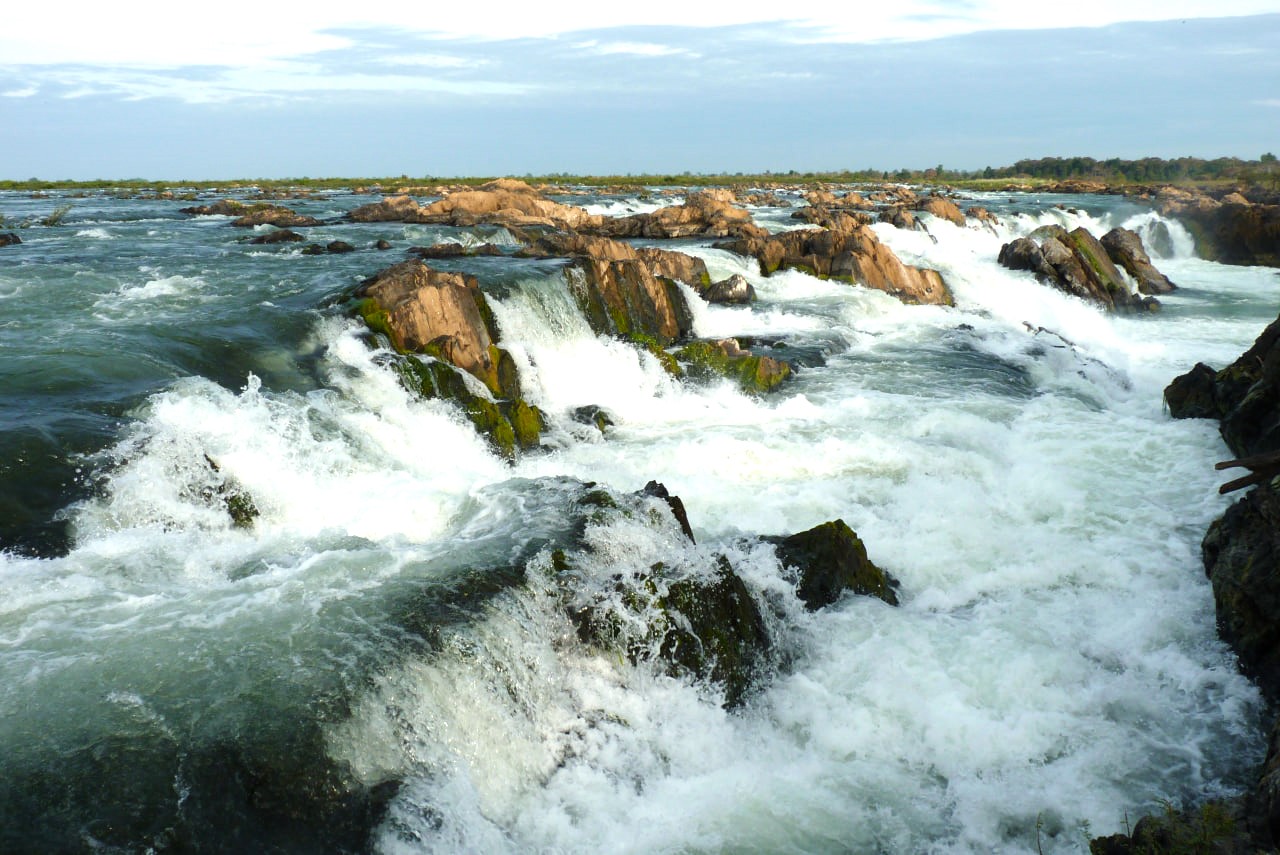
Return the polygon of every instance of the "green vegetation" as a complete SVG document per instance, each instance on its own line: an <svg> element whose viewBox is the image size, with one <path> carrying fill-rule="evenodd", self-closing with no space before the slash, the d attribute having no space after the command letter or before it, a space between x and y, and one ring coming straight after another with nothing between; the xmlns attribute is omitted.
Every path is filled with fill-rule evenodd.
<svg viewBox="0 0 1280 855"><path fill-rule="evenodd" d="M1013 183L1039 184L1067 180L1088 180L1117 184L1240 181L1280 186L1280 164L1270 151L1254 161L1233 157L1207 159L1194 157L1097 160L1091 157L1050 157L1020 160L1011 165L973 170L949 170L941 164L925 169L883 170L868 168L854 170L711 173L647 173L618 175L528 174L517 176L530 183L590 187L698 186L755 186L827 183L840 184L887 181L948 183L997 188ZM79 192L102 191L141 194L189 194L194 192L251 193L303 192L363 188L379 193L403 189L425 193L441 185L479 185L501 176L402 176L375 177L202 180L95 179L86 181L29 179L23 180L0 180L0 190L38 192Z"/></svg>

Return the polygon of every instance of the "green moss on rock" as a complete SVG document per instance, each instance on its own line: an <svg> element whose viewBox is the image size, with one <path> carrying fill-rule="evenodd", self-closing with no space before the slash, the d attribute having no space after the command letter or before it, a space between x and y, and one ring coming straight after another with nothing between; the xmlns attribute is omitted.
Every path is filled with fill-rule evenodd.
<svg viewBox="0 0 1280 855"><path fill-rule="evenodd" d="M757 394L772 391L791 375L791 369L788 363L765 356L757 355L747 351L734 352L725 342L697 341L682 348L675 353L677 359L688 364L690 375L699 376L714 375L736 380L744 391Z"/></svg>

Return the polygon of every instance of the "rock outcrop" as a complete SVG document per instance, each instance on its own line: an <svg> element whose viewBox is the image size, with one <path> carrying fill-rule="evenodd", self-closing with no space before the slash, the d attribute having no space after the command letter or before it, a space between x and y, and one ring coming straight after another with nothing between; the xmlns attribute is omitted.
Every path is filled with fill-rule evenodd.
<svg viewBox="0 0 1280 855"><path fill-rule="evenodd" d="M286 228L287 229L276 229L265 234L259 235L249 239L248 243L252 245L272 245L282 243L292 243L305 241L304 237L296 232Z"/></svg>
<svg viewBox="0 0 1280 855"><path fill-rule="evenodd" d="M564 257L572 259L566 274L572 294L595 333L626 338L649 337L665 345L686 337L692 329L692 314L677 281L700 289L711 283L704 262L683 253L655 248L636 248L624 242L604 237L564 232L544 235L516 254L522 257Z"/></svg>
<svg viewBox="0 0 1280 855"><path fill-rule="evenodd" d="M754 288L741 274L735 274L725 279L713 282L701 292L701 296L711 304L743 305L748 304L758 299Z"/></svg>
<svg viewBox="0 0 1280 855"><path fill-rule="evenodd" d="M247 208L230 224L236 227L246 228L261 225L271 225L281 228L305 227L319 225L320 221L316 218L300 214L287 207L263 203L258 203Z"/></svg>
<svg viewBox="0 0 1280 855"><path fill-rule="evenodd" d="M448 224L458 226L468 226L485 223L519 227L532 227L539 226L565 230L598 231L607 218L597 215L591 215L581 208L556 202L548 199L524 182L511 179L500 179L483 185L477 189L454 192L406 217L405 222Z"/></svg>
<svg viewBox="0 0 1280 855"><path fill-rule="evenodd" d="M692 566L677 555L649 566L616 569L609 586L589 584L595 550L584 537L573 548L555 550L551 556L552 574L583 644L624 654L632 663L652 662L673 675L684 675L721 686L727 709L739 706L777 663L776 642L770 635L762 608L764 599L755 594L724 555L698 559ZM868 561L860 539L839 519L791 537L765 538L797 579L797 595L811 611L832 604L848 591L880 597L895 605L891 581ZM651 481L643 491L622 496L589 484L576 501L577 511L589 525L606 525L618 518L645 519L694 539L681 502L661 485Z"/></svg>
<svg viewBox="0 0 1280 855"><path fill-rule="evenodd" d="M795 269L826 279L836 279L885 291L908 303L954 305L954 299L939 272L904 265L892 251L881 243L871 229L847 216L839 215L828 228L815 230L803 229L773 235L744 237L733 241L717 243L717 247L757 258L762 274L768 276L781 269Z"/></svg>
<svg viewBox="0 0 1280 855"><path fill-rule="evenodd" d="M1220 430L1227 445L1237 457L1247 457L1280 449L1280 318L1266 328L1251 347L1232 364L1218 371L1202 363L1170 383L1165 392L1165 400L1174 418L1214 418L1220 420Z"/></svg>
<svg viewBox="0 0 1280 855"><path fill-rule="evenodd" d="M605 221L595 229L599 233L614 237L675 238L700 237L721 237L760 234L764 231L753 223L750 213L734 205L735 195L731 190L706 190L690 193L684 204L664 207L653 212Z"/></svg>
<svg viewBox="0 0 1280 855"><path fill-rule="evenodd" d="M965 226L966 222L965 216L953 202L945 197L937 195L930 195L919 201L917 210L927 213L961 227Z"/></svg>
<svg viewBox="0 0 1280 855"><path fill-rule="evenodd" d="M1242 671L1252 677L1272 704L1280 700L1280 493L1274 476L1280 463L1280 318L1267 327L1249 350L1230 366L1217 372L1202 363L1169 385L1164 394L1173 416L1220 418L1222 435L1233 453L1248 460L1231 462L1253 469L1259 475L1225 485L1223 489L1257 484L1211 525L1202 543L1202 559L1213 589L1219 633L1235 650ZM1246 796L1222 806L1210 804L1200 810L1222 810L1231 816L1233 832L1211 851L1236 852L1274 851L1280 839L1280 724L1273 726L1266 760L1258 782ZM1120 836L1095 843L1094 852L1121 853L1150 851L1133 845L1142 826L1140 822L1131 839ZM1167 835L1204 826L1194 813L1157 822L1152 831Z"/></svg>
<svg viewBox="0 0 1280 855"><path fill-rule="evenodd" d="M1071 295L1095 304L1109 311L1153 311L1159 309L1159 302L1153 297L1143 297L1130 291L1124 278L1104 247L1092 234L1081 226L1069 233L1064 227L1054 225L1039 228L1029 237L1019 238L1001 247L998 262L1008 269L1030 271L1042 282ZM1133 234L1139 248L1142 242Z"/></svg>
<svg viewBox="0 0 1280 855"><path fill-rule="evenodd" d="M1226 194L1221 200L1176 188L1163 188L1157 195L1157 208L1163 215L1175 217L1185 225L1195 239L1199 254L1204 258L1230 264L1280 267L1280 205L1252 202L1239 193Z"/></svg>
<svg viewBox="0 0 1280 855"><path fill-rule="evenodd" d="M1118 227L1106 233L1100 242L1112 261L1129 273L1136 283L1139 292L1143 294L1156 295L1172 292L1177 287L1153 265L1138 234L1131 230Z"/></svg>
<svg viewBox="0 0 1280 855"><path fill-rule="evenodd" d="M399 195L385 198L378 202L360 206L347 213L347 217L350 221L363 223L376 222L412 222L421 212L421 206L409 195Z"/></svg>
<svg viewBox="0 0 1280 855"><path fill-rule="evenodd" d="M541 413L522 399L518 372L511 355L497 345L499 337L489 306L474 277L434 270L416 259L390 267L360 285L352 294L354 309L373 332L385 335L397 352L408 357L398 364L402 379L409 388L423 396L456 400L476 426L504 456L513 457L518 449L536 448L545 422ZM474 390L454 369L461 370L482 383L488 395Z"/></svg>

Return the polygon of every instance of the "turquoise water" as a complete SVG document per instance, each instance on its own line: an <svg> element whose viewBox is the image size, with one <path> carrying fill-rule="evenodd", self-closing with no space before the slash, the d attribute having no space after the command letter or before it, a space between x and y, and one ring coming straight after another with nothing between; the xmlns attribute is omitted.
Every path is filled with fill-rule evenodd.
<svg viewBox="0 0 1280 855"><path fill-rule="evenodd" d="M1194 258L1179 227L1160 267L1181 286L1156 317L1109 317L994 264L1001 243L1045 223L1153 229L1151 212L1112 197L989 196L976 200L1005 218L999 230L929 221L929 232L876 231L903 259L941 269L958 297L956 308L906 307L879 293L790 273L762 279L752 263L692 240L678 245L705 258L715 278L742 272L762 297L750 309L694 305L699 336L757 335L813 357L778 395L751 399L726 384L680 384L629 345L596 337L576 313L556 263L482 259L436 263L478 275L534 402L551 416L545 447L511 466L493 456L447 403L413 400L331 298L419 246L444 240L512 242L503 230L336 222L367 197L341 193L286 203L332 224L304 230L309 241L347 240L357 252L304 257L295 245L252 247L227 218L180 215L184 202L0 195L0 213L17 222L73 204L62 226L20 228L23 244L0 250L0 662L1 850L268 848L285 851L988 852L1087 852L1086 840L1160 805L1239 790L1261 755L1260 701L1214 633L1213 606L1197 553L1204 527L1225 507L1212 464L1226 453L1212 423L1170 420L1161 407L1162 386L1199 360L1225 365L1277 315L1277 270L1220 266ZM615 660L579 643L546 578L547 550L572 538L571 508L585 480L625 495L654 478L685 500L698 546L659 523L610 518L587 532L598 546L583 590L655 561L693 567L722 552L774 612L787 663L738 712L724 712L716 689ZM775 558L752 536L791 532L843 517L902 584L902 607L852 599L813 615L797 606ZM325 800L333 774L379 796L376 822ZM249 493L262 513L251 530L236 529L213 496L230 485ZM569 417L587 403L607 407L618 422L605 438ZM772 228L794 226L785 209L755 212ZM639 206L637 199L586 199L599 205Z"/></svg>

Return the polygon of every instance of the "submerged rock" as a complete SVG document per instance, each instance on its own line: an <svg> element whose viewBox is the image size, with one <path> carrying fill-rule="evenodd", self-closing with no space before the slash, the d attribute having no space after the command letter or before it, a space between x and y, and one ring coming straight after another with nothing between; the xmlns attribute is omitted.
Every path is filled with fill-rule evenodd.
<svg viewBox="0 0 1280 855"><path fill-rule="evenodd" d="M938 271L913 267L903 264L892 251L881 243L871 229L847 216L841 215L827 228L816 230L794 230L770 236L753 236L716 244L720 248L757 258L762 274L768 276L781 269L795 269L826 279L836 279L885 291L907 303L954 305L954 299Z"/></svg>
<svg viewBox="0 0 1280 855"><path fill-rule="evenodd" d="M265 234L253 237L248 242L252 245L272 245L282 243L286 243L301 242L305 240L304 236L286 228L284 229L275 229Z"/></svg>
<svg viewBox="0 0 1280 855"><path fill-rule="evenodd" d="M425 260L483 256L499 256L503 254L500 248L491 243L470 246L455 242L436 243L427 247L418 246L410 247L406 252Z"/></svg>
<svg viewBox="0 0 1280 855"><path fill-rule="evenodd" d="M0 247L22 244L22 242L19 236L15 233L10 232L8 233L0 233Z"/></svg>

